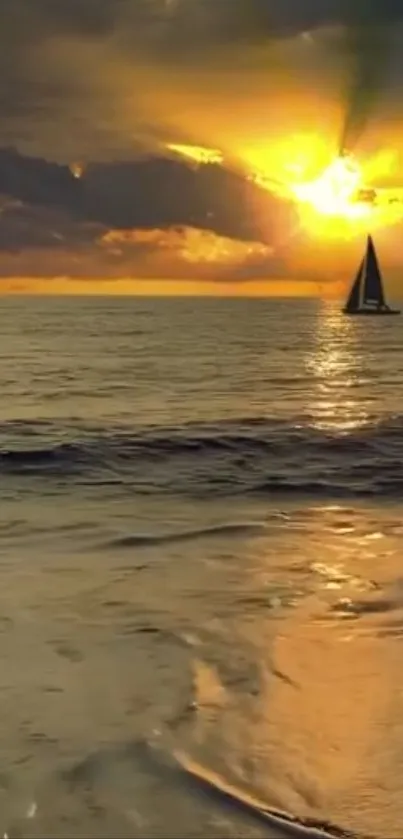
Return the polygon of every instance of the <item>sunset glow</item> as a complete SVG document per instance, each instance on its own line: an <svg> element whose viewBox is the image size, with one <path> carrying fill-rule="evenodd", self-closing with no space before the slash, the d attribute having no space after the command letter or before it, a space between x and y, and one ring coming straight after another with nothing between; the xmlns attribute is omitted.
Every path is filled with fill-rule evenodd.
<svg viewBox="0 0 403 839"><path fill-rule="evenodd" d="M319 177L311 182L293 185L292 189L297 199L303 203L310 204L317 212L326 216L337 216L353 220L370 216L373 209L370 204L357 201L358 190L362 185L362 175L359 165L352 158L342 157L337 157Z"/></svg>
<svg viewBox="0 0 403 839"><path fill-rule="evenodd" d="M60 277L39 279L27 276L2 280L0 295L43 296L95 296L99 295L153 297L221 297L254 297L258 298L273 297L317 297L318 293L317 283L308 281L279 280L276 276L268 280L251 280L247 284L236 282L223 282L187 279L173 280L142 278L136 279L123 277L119 279L91 278L80 278Z"/></svg>
<svg viewBox="0 0 403 839"><path fill-rule="evenodd" d="M221 164L223 161L223 155L219 150L198 146L178 144L167 144L166 148L171 151L192 161L198 164Z"/></svg>
<svg viewBox="0 0 403 839"><path fill-rule="evenodd" d="M307 229L311 235L334 239L341 238L351 238L371 224L372 229L387 227L403 219L403 189L378 189L374 183L375 179L385 177L394 161L394 154L388 149L362 162L351 155L335 156L329 160L328 146L320 136L309 134L295 134L273 144L251 146L239 151L237 158L226 165L239 167L245 178L278 197L296 204L303 228ZM178 155L197 161L199 165L211 163L227 163L223 154L217 150L192 146L171 145Z"/></svg>
<svg viewBox="0 0 403 839"><path fill-rule="evenodd" d="M336 157L315 179L290 184L290 188L300 206L301 221L311 230L331 238L347 238L367 229L369 224L372 230L390 226L403 219L403 190L394 190L380 189L375 186L368 187L366 176L367 165L362 166L351 156Z"/></svg>

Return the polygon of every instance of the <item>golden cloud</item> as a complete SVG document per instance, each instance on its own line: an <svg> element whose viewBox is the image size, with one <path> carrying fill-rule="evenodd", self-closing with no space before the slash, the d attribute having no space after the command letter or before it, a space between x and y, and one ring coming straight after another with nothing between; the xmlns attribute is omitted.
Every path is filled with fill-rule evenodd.
<svg viewBox="0 0 403 839"><path fill-rule="evenodd" d="M141 279L189 279L236 282L271 275L273 254L272 249L258 242L246 242L225 238L208 231L185 227L169 229L145 229L108 230L93 241L78 246L73 243L69 246L65 243L54 248L41 246L3 254L1 272L3 277L29 276L51 278L60 276L87 279L101 278L114 279L124 278Z"/></svg>
<svg viewBox="0 0 403 839"><path fill-rule="evenodd" d="M228 266L236 266L251 260L269 260L273 253L273 249L259 242L246 242L232 239L218 235L212 232L190 227L180 227L182 228L134 230L111 230L101 236L98 241L100 246L110 252L120 256L142 255L146 253L154 255L156 252L168 259L172 257L188 266L200 267L208 265L213 267Z"/></svg>

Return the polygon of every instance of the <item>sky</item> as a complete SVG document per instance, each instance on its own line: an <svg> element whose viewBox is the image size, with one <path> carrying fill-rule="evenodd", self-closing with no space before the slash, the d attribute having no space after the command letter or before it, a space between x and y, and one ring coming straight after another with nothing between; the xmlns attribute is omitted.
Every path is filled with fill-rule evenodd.
<svg viewBox="0 0 403 839"><path fill-rule="evenodd" d="M368 232L375 232L381 256L397 289L401 261L398 245L403 225L403 72L402 45L403 5L395 0L341 0L191 0L0 0L0 291L243 294L334 293L350 280ZM317 192L299 187L316 183L342 149L352 154L360 172L358 187L376 191L376 200L355 213L329 214Z"/></svg>

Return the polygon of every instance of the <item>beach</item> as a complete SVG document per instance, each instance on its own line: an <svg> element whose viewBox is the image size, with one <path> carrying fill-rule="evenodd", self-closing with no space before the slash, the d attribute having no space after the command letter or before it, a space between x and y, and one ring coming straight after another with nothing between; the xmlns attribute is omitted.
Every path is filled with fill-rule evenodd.
<svg viewBox="0 0 403 839"><path fill-rule="evenodd" d="M402 544L403 356L397 319L347 319L334 301L271 300L21 297L0 300L1 447L0 585L1 732L0 833L11 836L162 837L280 836L279 830L191 780L190 764L274 809L332 824L356 834L398 839L402 832L403 716L400 659L403 630Z"/></svg>

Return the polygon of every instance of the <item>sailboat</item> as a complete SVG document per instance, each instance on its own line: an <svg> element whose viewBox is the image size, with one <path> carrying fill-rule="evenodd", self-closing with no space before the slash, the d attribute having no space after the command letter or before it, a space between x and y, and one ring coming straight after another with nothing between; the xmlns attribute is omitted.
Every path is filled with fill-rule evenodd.
<svg viewBox="0 0 403 839"><path fill-rule="evenodd" d="M386 303L384 294L382 277L374 244L371 236L368 236L367 243L366 252L361 262L345 306L343 312L349 315L395 315L400 314L400 311L389 307Z"/></svg>

